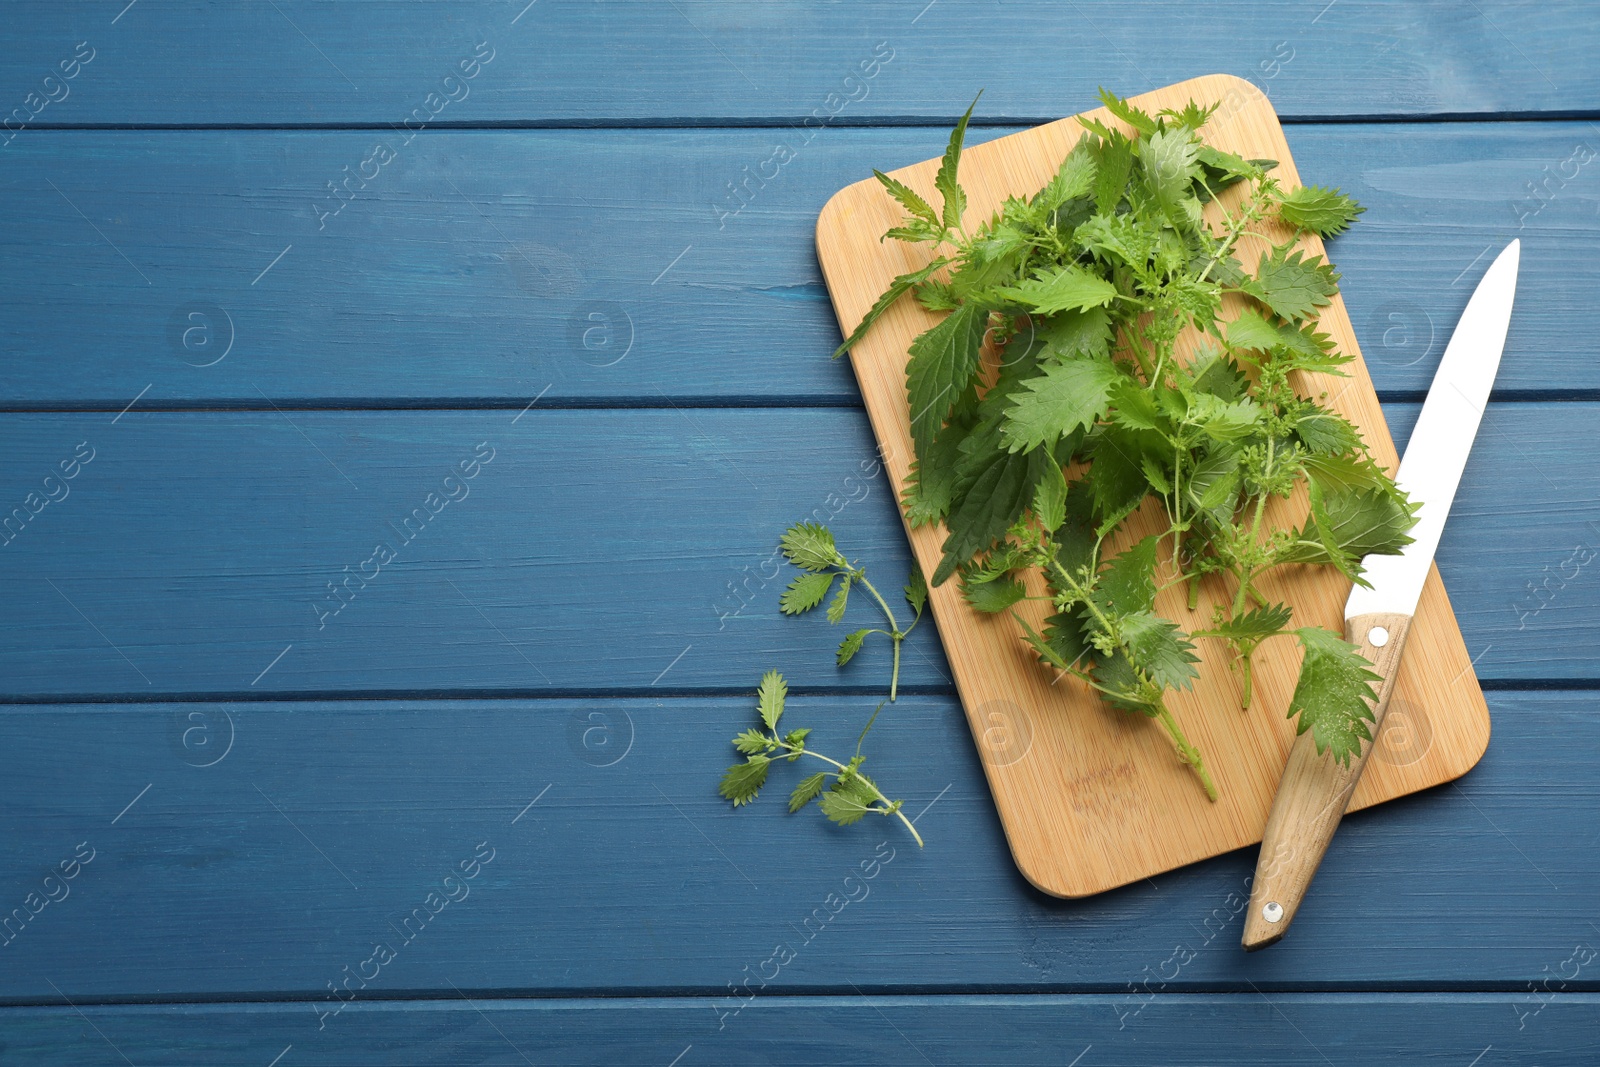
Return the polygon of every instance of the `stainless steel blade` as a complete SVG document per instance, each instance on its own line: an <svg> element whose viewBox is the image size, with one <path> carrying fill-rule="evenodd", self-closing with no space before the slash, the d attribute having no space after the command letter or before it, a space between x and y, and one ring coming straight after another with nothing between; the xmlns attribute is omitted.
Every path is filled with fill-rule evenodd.
<svg viewBox="0 0 1600 1067"><path fill-rule="evenodd" d="M1414 428L1395 481L1420 508L1412 542L1400 555L1368 555L1363 561L1365 577L1372 587L1354 586L1345 609L1345 619L1376 612L1414 614L1497 373L1511 315L1519 264L1520 240L1513 240L1489 267L1469 301L1451 337Z"/></svg>

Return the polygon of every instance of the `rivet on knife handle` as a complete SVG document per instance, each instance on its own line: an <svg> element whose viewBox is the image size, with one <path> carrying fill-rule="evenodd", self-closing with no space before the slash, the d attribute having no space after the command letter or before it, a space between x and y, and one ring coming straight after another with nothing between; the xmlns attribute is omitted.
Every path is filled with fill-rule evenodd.
<svg viewBox="0 0 1600 1067"><path fill-rule="evenodd" d="M1411 620L1409 615L1375 612L1346 620L1346 636L1372 664L1382 680L1378 685L1370 742L1344 767L1328 753L1319 754L1310 730L1296 738L1267 822L1241 941L1247 950L1261 949L1281 939L1292 921L1340 821L1382 727Z"/></svg>

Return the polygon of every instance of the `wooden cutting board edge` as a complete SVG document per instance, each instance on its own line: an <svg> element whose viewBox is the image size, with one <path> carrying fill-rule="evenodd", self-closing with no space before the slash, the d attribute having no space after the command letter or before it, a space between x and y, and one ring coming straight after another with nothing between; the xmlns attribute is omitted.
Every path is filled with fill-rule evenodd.
<svg viewBox="0 0 1600 1067"><path fill-rule="evenodd" d="M1240 728L1207 707L1189 715L1173 707L1224 791L1222 802L1209 805L1155 723L1130 721L1102 706L1071 708L1072 714L1104 717L1088 727L1099 757L1109 739L1111 754L1083 770L1084 746L1062 747L1077 720L1049 716L1006 698L1039 689L1046 675L1009 630L1014 622L980 617L964 604L953 581L930 591L930 603L1015 861L1030 884L1050 895L1075 899L1261 841L1268 808L1293 737L1293 724L1268 710L1284 707L1298 663L1259 671L1257 705L1247 714L1264 718L1230 748L1194 719L1210 714L1230 736ZM1352 811L1453 780L1475 765L1488 747L1489 712L1436 567L1425 588L1381 744L1351 802ZM876 239L899 215L899 208L870 177L835 193L818 216L818 258L841 325L853 327L893 276L922 266L923 249ZM903 377L908 340L935 320L911 301L901 300L850 355L889 477L898 491L908 470L910 446ZM1007 192L1026 196L1045 182L1082 129L1072 117L970 147L962 155L962 180L969 193L968 220L986 218ZM1195 100L1223 103L1204 135L1219 147L1280 160L1278 176L1291 186L1299 182L1276 113L1255 85L1231 75L1208 75L1133 98L1150 111ZM1375 456L1392 470L1398 460L1341 298L1336 296L1320 323L1355 361L1334 403L1361 428ZM906 529L925 573L936 567L943 528ZM1297 617L1339 629L1345 584L1336 597L1321 595L1318 609L1307 613L1297 599ZM937 157L890 173L930 196ZM1307 255L1324 253L1320 240L1306 238ZM996 166L1007 176L995 184L983 172ZM1099 108L1086 114L1117 126L1110 114ZM1044 693L1037 707L1060 701L1060 694ZM1100 704L1082 690L1073 704ZM1201 670L1227 670L1215 656ZM1082 769L1065 779L1062 763ZM989 650L969 648L973 636Z"/></svg>

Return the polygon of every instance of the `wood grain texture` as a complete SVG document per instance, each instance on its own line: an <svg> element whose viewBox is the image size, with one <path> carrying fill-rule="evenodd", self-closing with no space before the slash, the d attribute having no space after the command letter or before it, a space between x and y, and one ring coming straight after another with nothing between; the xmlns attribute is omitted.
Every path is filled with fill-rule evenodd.
<svg viewBox="0 0 1600 1067"><path fill-rule="evenodd" d="M542 403L668 405L669 401L860 404L850 368L826 358L840 339L810 240L816 215L832 192L882 166L906 165L942 151L943 129L831 130L809 143L777 130L665 130L424 132L321 229L314 209L331 210L325 186L394 134L369 131L28 131L4 152L0 187L13 211L0 237L0 405L121 408L148 386L146 405L341 406L488 403L518 407L545 390ZM1580 144L1600 148L1600 137L1582 122L1299 126L1286 131L1298 165L1317 180L1346 189L1369 209L1333 246L1357 337L1380 395L1424 391L1489 249L1520 235L1525 244L1522 287L1496 389L1564 394L1600 391L1600 347L1583 314L1600 281L1597 163L1569 162ZM746 202L726 189L771 156L778 142L795 146L798 155ZM190 322L184 312L210 307L225 312Z"/></svg>
<svg viewBox="0 0 1600 1067"><path fill-rule="evenodd" d="M1375 748L1372 742L1381 738L1413 617L1394 613L1373 613L1345 619L1345 637L1369 661L1380 680L1375 683L1369 742L1360 744L1360 751L1341 764L1325 751L1320 752L1313 731L1303 732L1294 740L1269 812L1243 926L1242 944L1248 951L1267 947L1286 936ZM1374 628L1382 628L1382 640L1373 640Z"/></svg>
<svg viewBox="0 0 1600 1067"><path fill-rule="evenodd" d="M775 554L777 533L803 516L831 523L853 555L895 585L910 563L903 531L862 412L778 410L539 411L515 411L69 413L0 415L2 516L46 498L45 478L84 441L97 456L0 551L0 573L11 609L0 621L0 697L139 699L161 694L475 693L670 688L742 690L772 667L807 685L881 686L888 656L871 645L843 672L831 666L839 631L820 618L784 619L776 606L789 569ZM1600 473L1585 451L1599 407L1592 404L1491 404L1439 552L1482 676L1506 682L1596 681L1600 585L1593 578ZM404 521L482 441L497 457L362 591L320 630L316 604L329 608L327 582L343 584ZM933 633L920 628L907 649L904 682L914 686L949 686L948 667ZM1390 424L1403 439L1416 408L1390 404ZM1288 692L1264 695L1261 716L1275 715Z"/></svg>
<svg viewBox="0 0 1600 1067"><path fill-rule="evenodd" d="M237 3L226 0L143 0L117 19L122 4L7 0L7 24L0 40L0 97L9 111L82 39L99 50L64 102L47 107L38 120L53 123L397 123L419 106L475 41L489 41L498 53L466 99L439 114L446 122L727 122L837 114L843 121L954 119L979 86L987 86L982 116L1041 118L1059 115L1066 101L1090 99L1099 84L1128 94L1221 69L1252 77L1270 92L1281 113L1301 116L1592 113L1599 85L1589 59L1592 25L1582 4L1557 3L1533 10L1507 0L1463 7L1441 0L1403 5L1346 0L1336 5L1219 3L1206 21L1178 0L1127 3L1087 0L1065 9L1050 0L1025 0L1001 5L813 2L712 0L584 2L580 0L464 0ZM882 40L894 58L863 90L849 78ZM996 64L974 40L1024 41L1028 54L1017 63Z"/></svg>
<svg viewBox="0 0 1600 1067"><path fill-rule="evenodd" d="M1502 1062L1581 1067L1592 1063L1592 1032L1600 1022L1600 997L1588 992L1556 997L1537 1017L1537 1029L1520 1034L1514 1023L1532 1002L1512 994L1309 994L1256 997L1204 994L1156 999L1124 1029L1118 1022L1128 1011L1103 996L896 996L760 997L723 1031L701 1001L682 999L605 998L558 1000L441 999L352 1005L328 1030L317 1032L312 1004L192 1005L9 1009L0 1014L0 1039L30 1063L48 1067L126 1067L127 1062L184 1065L290 1062L318 1067L407 1067L443 1063L503 1065L546 1064L611 1066L619 1062L695 1064L749 1062L775 1065L856 1062L924 1067L929 1063L1019 1067L1058 1067L1077 1054L1084 1064L1137 1067L1159 1064L1224 1063L1255 1067L1324 1062L1322 1056L1375 1067L1409 1067L1432 1060L1465 1064L1491 1046Z"/></svg>
<svg viewBox="0 0 1600 1067"><path fill-rule="evenodd" d="M1291 723L1267 710L1285 707L1299 668L1292 642L1269 642L1255 660L1255 712L1241 714L1239 684L1216 647L1203 650L1205 665L1191 690L1172 694L1168 704L1205 759L1222 797L1211 803L1154 722L1130 722L1107 708L1082 682L1052 679L1016 634L1010 618L981 617L963 602L956 581L930 592L930 603L975 736L998 728L1028 730L1035 740L1025 756L985 768L1016 860L1027 879L1044 892L1076 898L1259 841L1293 734ZM1396 684L1402 698L1437 711L1435 744L1424 758L1403 768L1379 767L1358 785L1352 806L1362 807L1458 777L1478 761L1488 743L1488 715L1466 647L1435 568L1418 607L1412 652ZM928 259L922 248L881 243L879 237L902 213L874 179L837 193L823 210L816 230L819 259L843 328L852 330L893 277L917 269ZM904 483L912 456L904 380L910 340L938 320L911 300L901 300L850 354L887 468L896 484ZM1044 185L1083 131L1075 120L1067 119L972 148L963 155L961 173L972 219L986 218L1010 195L1027 195ZM1148 112L1198 101L1220 107L1205 132L1209 142L1247 158L1277 159L1279 179L1291 188L1300 181L1272 108L1239 79L1219 75L1187 81L1136 99ZM1328 403L1361 429L1375 459L1391 471L1399 462L1341 299L1336 295L1318 323L1353 360L1346 379L1306 376L1302 389L1332 393ZM1297 622L1338 628L1350 583L1336 572L1274 575L1263 594L1294 606ZM1188 631L1204 628L1212 607L1204 593L1198 612L1188 612L1183 588L1170 588L1157 609ZM938 569L943 527L907 530L925 574ZM893 172L895 177L930 197L938 158ZM1124 543L1164 528L1155 513L1130 524ZM1304 515L1303 493L1278 510L1280 526ZM1020 611L1038 629L1048 611L1036 601ZM1249 263L1267 244L1257 237L1239 255ZM1321 242L1311 235L1300 244L1309 256L1325 254ZM1104 122L1113 120L1103 109L1089 113Z"/></svg>
<svg viewBox="0 0 1600 1067"><path fill-rule="evenodd" d="M51 982L73 1000L318 997L359 963L483 840L497 851L462 901L448 905L361 994L362 1000L450 990L446 979L471 995L655 995L689 998L715 1030L716 1005L783 942L798 952L765 994L852 994L840 972L864 992L1101 992L1126 1014L1170 992L1309 990L1496 990L1519 994L1555 974L1545 999L1597 988L1593 966L1561 966L1578 944L1600 947L1589 923L1600 853L1572 830L1600 820L1600 722L1591 693L1490 693L1498 734L1481 767L1457 784L1347 816L1290 938L1266 954L1241 953L1237 941L1256 857L1250 848L1088 899L1061 902L1029 889L1012 864L960 707L952 697L907 696L882 715L867 745L868 767L915 815L928 846L920 852L892 819L835 828L814 811L788 816L783 801L803 768L779 766L762 798L737 811L715 794L715 779L735 757L728 739L754 719L752 697L453 701L203 702L5 708L0 714L8 765L0 784L0 916L8 916L81 841L97 851L62 901L48 904L1 952L0 1003L61 1004ZM823 752L849 749L875 698L803 695L785 713ZM866 895L824 922L812 914L862 890L843 881L884 842L895 852ZM1379 759L1412 760L1429 744L1425 720L1385 741Z"/></svg>

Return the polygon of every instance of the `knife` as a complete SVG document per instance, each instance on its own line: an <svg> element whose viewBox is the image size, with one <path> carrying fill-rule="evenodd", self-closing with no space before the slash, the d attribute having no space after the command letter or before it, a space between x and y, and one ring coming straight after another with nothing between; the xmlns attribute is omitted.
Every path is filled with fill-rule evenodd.
<svg viewBox="0 0 1600 1067"><path fill-rule="evenodd" d="M1243 933L1243 948L1254 951L1277 942L1288 929L1337 827L1381 730L1411 623L1498 368L1512 310L1521 245L1514 239L1491 264L1469 301L1450 340L1419 415L1395 481L1420 508L1411 543L1398 555L1369 555L1363 561L1364 576L1371 587L1354 586L1344 609L1346 636L1372 664L1379 677L1369 741L1345 766L1328 753L1318 754L1312 732L1301 733L1294 742L1264 832Z"/></svg>

